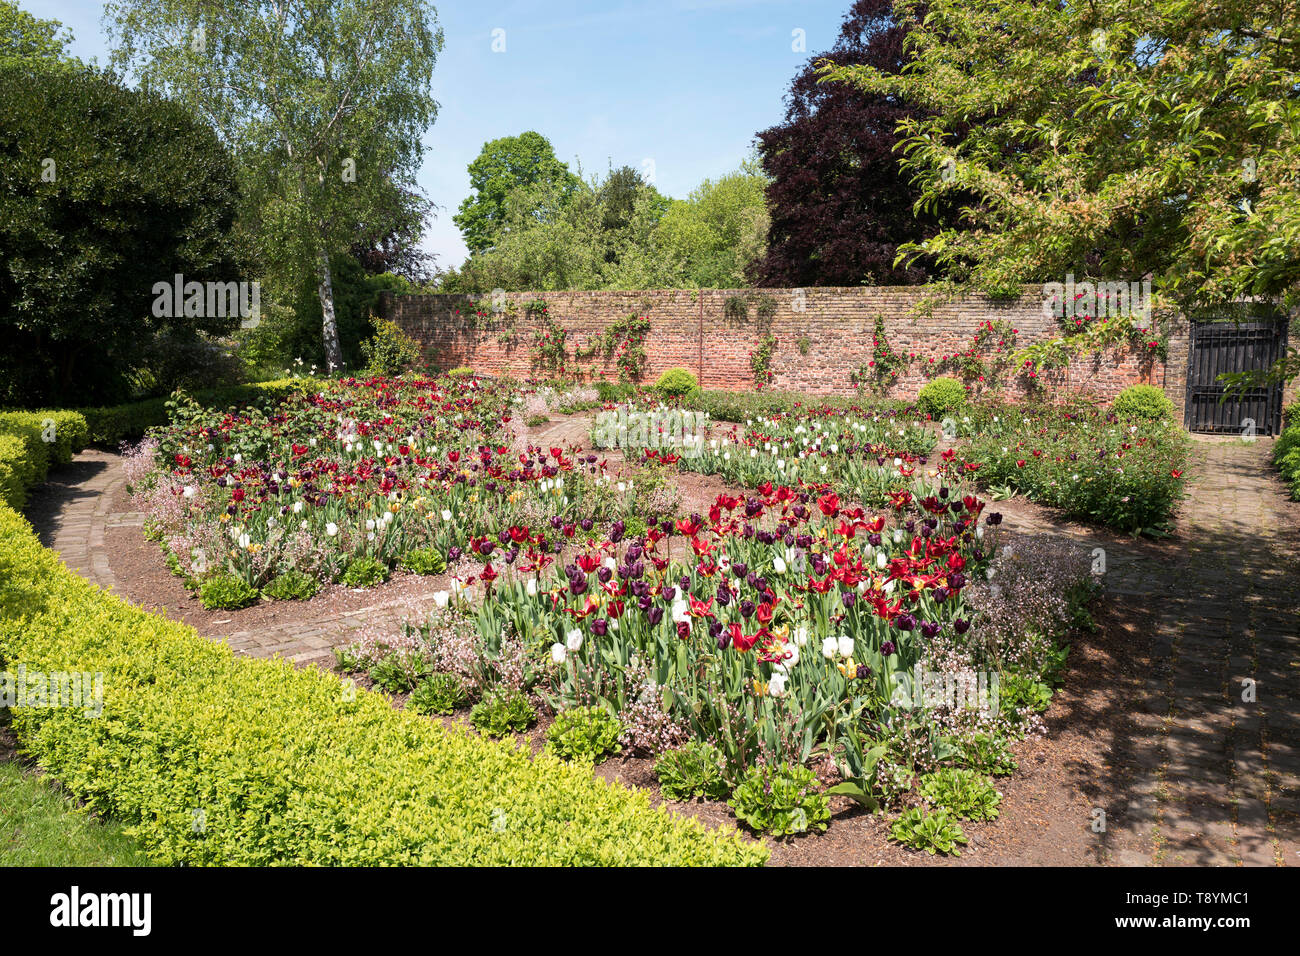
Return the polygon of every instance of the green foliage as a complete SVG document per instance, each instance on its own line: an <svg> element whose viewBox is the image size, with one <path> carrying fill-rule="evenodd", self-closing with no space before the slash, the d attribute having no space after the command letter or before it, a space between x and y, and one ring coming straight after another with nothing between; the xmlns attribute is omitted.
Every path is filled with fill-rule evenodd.
<svg viewBox="0 0 1300 956"><path fill-rule="evenodd" d="M975 287L991 292L1017 293L1021 283L1070 274L1121 278L1151 275L1152 286L1170 303L1225 302L1250 298L1294 297L1300 266L1300 182L1291 173L1300 126L1293 99L1293 80L1299 63L1293 23L1266 6L1235 0L1215 4L1213 17L1190 16L1183 0L1159 0L1136 8L1121 0L1082 4L1050 4L1018 0L990 5L954 0L897 0L893 17L910 32L908 69L893 73L868 67L824 65L821 78L896 97L919 111L904 124L904 169L922 189L917 208L928 211L958 195L968 196L963 219L904 251L958 270ZM1095 210L1085 221L1076 211Z"/></svg>
<svg viewBox="0 0 1300 956"><path fill-rule="evenodd" d="M655 762L654 771L660 783L663 794L671 800L683 801L698 797L713 800L724 800L728 795L729 789L724 775L725 767L722 755L714 745L702 741L692 740L678 749L667 751Z"/></svg>
<svg viewBox="0 0 1300 956"><path fill-rule="evenodd" d="M453 219L472 254L483 252L497 244L503 229L509 222L508 201L522 189L541 186L554 187L563 197L577 189L582 183L556 155L550 141L536 131L527 131L516 136L504 137L487 142L468 168L472 194L463 201Z"/></svg>
<svg viewBox="0 0 1300 956"><path fill-rule="evenodd" d="M991 774L995 776L1006 776L1012 774L1019 766L1015 758L1006 748L1006 743L1004 739L993 734L976 734L971 739L963 741L958 745L958 753L956 761L968 768L982 774Z"/></svg>
<svg viewBox="0 0 1300 956"><path fill-rule="evenodd" d="M383 696L363 690L347 694L337 677L316 668L295 668L290 662L246 658L184 625L129 605L76 576L39 543L26 521L6 507L0 511L0 667L23 661L31 671L81 670L104 674L104 713L90 720L77 708L17 708L11 711L15 733L25 750L91 812L122 824L157 863L201 866L334 865L760 865L769 855L763 847L650 807L647 795L592 779L590 770L469 735L394 708ZM203 808L205 827L195 829L195 808Z"/></svg>
<svg viewBox="0 0 1300 956"><path fill-rule="evenodd" d="M999 706L1003 716L1012 721L1018 721L1023 710L1039 713L1046 711L1050 705L1053 692L1049 685L1022 674L1004 672L999 679Z"/></svg>
<svg viewBox="0 0 1300 956"><path fill-rule="evenodd" d="M468 367L458 367L452 369L447 372L447 376L454 378L468 378L473 377L474 373L473 369Z"/></svg>
<svg viewBox="0 0 1300 956"><path fill-rule="evenodd" d="M340 578L340 583L349 587L360 588L372 587L382 583L387 580L389 571L386 565L374 558L362 556L354 559L350 562Z"/></svg>
<svg viewBox="0 0 1300 956"><path fill-rule="evenodd" d="M699 388L698 381L695 375L685 368L671 368L664 371L655 383L655 390L665 397L682 397Z"/></svg>
<svg viewBox="0 0 1300 956"><path fill-rule="evenodd" d="M19 508L25 503L28 490L44 481L51 466L70 462L73 454L82 450L86 442L88 429L85 417L76 412L51 410L27 412L0 412L0 498L12 507Z"/></svg>
<svg viewBox="0 0 1300 956"><path fill-rule="evenodd" d="M262 590L263 595L269 598L277 600L307 600L314 596L319 589L319 583L312 577L296 570L290 570L275 576Z"/></svg>
<svg viewBox="0 0 1300 956"><path fill-rule="evenodd" d="M772 379L771 363L778 343L777 337L769 332L762 335L756 347L750 354L749 358L755 384L760 386L768 384Z"/></svg>
<svg viewBox="0 0 1300 956"><path fill-rule="evenodd" d="M437 549L431 548L411 549L403 555L400 561L401 567L413 573L421 575L437 575L446 570L446 559Z"/></svg>
<svg viewBox="0 0 1300 956"><path fill-rule="evenodd" d="M831 818L827 798L817 786L815 775L806 767L788 764L761 765L750 768L734 791L729 803L736 815L754 830L780 837L801 833L826 830Z"/></svg>
<svg viewBox="0 0 1300 956"><path fill-rule="evenodd" d="M236 609L245 607L255 602L259 596L257 590L236 576L222 573L206 577L199 583L199 596L204 607L210 609Z"/></svg>
<svg viewBox="0 0 1300 956"><path fill-rule="evenodd" d="M946 377L940 377L927 382L918 393L917 404L920 409L934 416L940 416L961 408L966 402L966 390L960 381Z"/></svg>
<svg viewBox="0 0 1300 956"><path fill-rule="evenodd" d="M370 667L368 675L375 685L392 694L406 693L412 691L426 674L426 667L419 659L411 655L391 651Z"/></svg>
<svg viewBox="0 0 1300 956"><path fill-rule="evenodd" d="M67 56L65 48L72 39L71 33L60 21L38 19L9 0L0 0L0 68L12 65L48 70L81 64Z"/></svg>
<svg viewBox="0 0 1300 956"><path fill-rule="evenodd" d="M890 833L891 839L915 850L928 852L931 856L941 852L946 855L961 856L958 846L969 842L960 826L951 819L945 810L939 809L927 812L920 808L914 808L901 815L891 826Z"/></svg>
<svg viewBox="0 0 1300 956"><path fill-rule="evenodd" d="M620 748L618 743L622 728L619 720L600 706L572 708L559 713L547 731L548 744L552 752L563 759L596 761L608 754L617 752Z"/></svg>
<svg viewBox="0 0 1300 956"><path fill-rule="evenodd" d="M527 730L535 720L535 711L524 695L518 690L497 687L471 709L470 721L481 732L497 738Z"/></svg>
<svg viewBox="0 0 1300 956"><path fill-rule="evenodd" d="M644 343L650 329L649 319L634 313L610 324L602 333L600 343L606 356L614 358L618 368L621 382L632 383L640 381L647 358Z"/></svg>
<svg viewBox="0 0 1300 956"><path fill-rule="evenodd" d="M675 286L732 289L746 287L748 267L765 253L769 218L765 193L768 181L752 158L738 169L715 180L706 178L685 200L672 202L652 238L663 258L680 269L681 281L670 284Z"/></svg>
<svg viewBox="0 0 1300 956"><path fill-rule="evenodd" d="M954 817L965 820L992 820L998 818L1001 795L984 775L970 769L945 768L926 775L921 779L920 794L935 808L945 810Z"/></svg>
<svg viewBox="0 0 1300 956"><path fill-rule="evenodd" d="M154 93L122 87L110 77L85 68L37 72L11 61L0 70L0 240L0 330L6 345L0 352L0 404L23 406L118 401L131 396L133 370L146 362L160 330L188 338L229 333L240 322L237 316L154 316L155 284L182 273L186 282L228 282L248 279L232 228L239 196L234 163L211 129L182 106Z"/></svg>
<svg viewBox="0 0 1300 956"><path fill-rule="evenodd" d="M420 345L413 339L404 333L395 322L374 318L372 322L376 335L360 344L366 364L365 373L372 376L394 376L420 362Z"/></svg>
<svg viewBox="0 0 1300 956"><path fill-rule="evenodd" d="M1274 461L1282 476L1289 486L1291 498L1300 502L1300 403L1296 403L1288 407L1285 416L1285 426L1274 448Z"/></svg>
<svg viewBox="0 0 1300 956"><path fill-rule="evenodd" d="M628 382L618 382L598 381L594 384L601 402L622 402L633 396L635 390L635 384Z"/></svg>
<svg viewBox="0 0 1300 956"><path fill-rule="evenodd" d="M423 678L409 697L408 707L418 713L449 715L466 704L469 698L463 680L455 674L444 672L437 672Z"/></svg>
<svg viewBox="0 0 1300 956"><path fill-rule="evenodd" d="M1115 398L1112 408L1116 414L1122 417L1137 417L1154 420L1159 419L1173 419L1175 408L1172 402L1160 388L1145 384L1136 384L1127 387Z"/></svg>
<svg viewBox="0 0 1300 956"><path fill-rule="evenodd" d="M113 406L77 409L87 423L88 439L91 443L113 447L124 441L140 439L149 428L167 423L169 398L162 397ZM315 383L313 379L285 379L195 392L192 397L199 404L209 408L251 407L268 408L296 393L311 389Z"/></svg>

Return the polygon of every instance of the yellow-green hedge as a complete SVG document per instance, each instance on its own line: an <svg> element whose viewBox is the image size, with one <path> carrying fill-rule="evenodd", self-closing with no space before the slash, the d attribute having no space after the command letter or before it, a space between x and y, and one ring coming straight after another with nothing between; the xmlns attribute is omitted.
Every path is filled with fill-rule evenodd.
<svg viewBox="0 0 1300 956"><path fill-rule="evenodd" d="M85 446L88 431L86 420L76 411L44 411L0 412L0 436L10 439L0 444L0 499L17 510L25 503L27 489L44 481L51 465L68 463L74 454Z"/></svg>
<svg viewBox="0 0 1300 956"><path fill-rule="evenodd" d="M92 808L122 821L159 862L205 865L323 864L328 865L439 864L583 865L588 864L760 864L768 856L764 847L650 807L646 794L594 779L590 770L526 752L395 709L380 695L358 690L349 695L336 676L283 663L237 657L227 646L203 639L192 629L132 606L75 576L39 543L22 517L0 505L0 668L104 673L104 707L97 719L76 708L14 708L13 724L20 741L38 763Z"/></svg>
<svg viewBox="0 0 1300 956"><path fill-rule="evenodd" d="M78 409L88 422L89 439L93 444L116 445L122 441L139 439L148 428L166 423L168 396L114 406ZM191 396L202 406L217 408L276 402L298 392L310 391L320 386L319 381L307 378L277 380L198 391Z"/></svg>

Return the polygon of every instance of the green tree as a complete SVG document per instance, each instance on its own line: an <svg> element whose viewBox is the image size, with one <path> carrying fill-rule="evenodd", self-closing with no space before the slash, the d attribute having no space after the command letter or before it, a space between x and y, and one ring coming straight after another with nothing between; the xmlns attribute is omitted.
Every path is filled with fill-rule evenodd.
<svg viewBox="0 0 1300 956"><path fill-rule="evenodd" d="M120 400L128 396L130 379L160 333L173 342L193 342L196 333L226 334L238 323L237 313L157 316L155 284L182 273L188 281L234 282L245 278L232 230L239 198L234 163L213 132L181 105L147 92L124 89L108 77L84 68L38 72L25 65L0 66L0 338L0 404L86 405Z"/></svg>
<svg viewBox="0 0 1300 956"><path fill-rule="evenodd" d="M1157 302L1188 310L1252 297L1294 305L1300 272L1300 104L1296 92L1300 61L1300 23L1287 4L1241 0L1099 0L1086 4L1045 4L1030 0L990 3L965 0L898 0L894 8L908 31L906 67L897 75L868 67L822 64L823 79L856 84L867 91L901 96L927 112L903 122L905 165L922 189L918 208L933 208L945 196L967 191L976 198L964 210L971 229L945 229L908 250L928 253L958 273L968 268L969 284L990 292L1010 292L1024 282L1060 280L1068 273L1122 282L1151 275Z"/></svg>
<svg viewBox="0 0 1300 956"><path fill-rule="evenodd" d="M706 288L738 288L747 284L747 271L764 253L769 222L765 193L768 181L752 158L738 169L715 180L707 179L684 200L673 202L659 225L654 239L666 257L683 262L685 285Z"/></svg>
<svg viewBox="0 0 1300 956"><path fill-rule="evenodd" d="M264 269L289 291L314 270L322 314L322 336L327 367L332 371L343 365L333 298L330 257L358 240L389 232L394 190L411 189L423 150L419 139L436 117L437 105L430 94L432 72L443 43L434 8L422 0L261 0L246 4L220 0L115 0L107 5L115 41L114 64L139 76L143 86L164 90L195 108L237 152L250 211L246 217Z"/></svg>
<svg viewBox="0 0 1300 956"><path fill-rule="evenodd" d="M582 184L580 178L571 172L566 164L558 160L548 139L537 132L527 131L517 136L503 137L486 143L478 156L468 167L473 194L464 200L453 220L459 228L471 253L483 252L500 241L502 230L520 216L532 213L543 215L550 205L539 206L537 210L520 209L520 202L527 196L536 196L539 203L553 204L557 197L561 203Z"/></svg>
<svg viewBox="0 0 1300 956"><path fill-rule="evenodd" d="M66 46L72 39L72 33L58 20L42 20L23 10L10 0L0 0L0 67L15 64L46 67L77 63L66 54Z"/></svg>

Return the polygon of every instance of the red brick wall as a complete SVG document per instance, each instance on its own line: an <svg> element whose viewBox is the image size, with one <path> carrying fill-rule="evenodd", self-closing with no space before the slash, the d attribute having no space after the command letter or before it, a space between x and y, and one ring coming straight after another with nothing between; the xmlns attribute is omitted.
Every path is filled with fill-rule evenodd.
<svg viewBox="0 0 1300 956"><path fill-rule="evenodd" d="M1027 288L1019 300L995 300L973 295L920 312L915 309L925 293L916 287L841 288L744 290L589 291L511 294L506 298L518 304L544 297L550 318L566 330L569 355L586 345L613 322L634 313L651 322L645 344L648 360L642 381L651 382L666 368L680 366L695 372L705 388L750 389L754 385L749 356L761 337L756 301L767 295L777 304L769 325L778 342L772 360L773 386L815 393L851 394L850 374L871 360L875 316L884 316L887 342L896 353L918 355L888 395L909 398L929 379L921 373L922 365L968 347L981 321L1005 319L1016 328L1018 347L1056 336L1058 323L1043 311L1040 288ZM466 310L470 299L455 295L384 296L380 312L423 343L434 369L468 366L483 373L531 376L530 350L534 328L517 308L513 342L502 343L500 328L477 328L454 310ZM1047 378L1041 386L1049 391L1082 393L1107 400L1135 381L1161 386L1182 412L1184 401L1187 338L1179 327L1171 338L1169 364L1127 351L1075 359L1065 371ZM587 379L619 378L613 360L599 355L586 361L569 361L567 372L580 371ZM751 301L746 322L727 318L723 304L734 295ZM1013 379L1007 394L1023 394Z"/></svg>

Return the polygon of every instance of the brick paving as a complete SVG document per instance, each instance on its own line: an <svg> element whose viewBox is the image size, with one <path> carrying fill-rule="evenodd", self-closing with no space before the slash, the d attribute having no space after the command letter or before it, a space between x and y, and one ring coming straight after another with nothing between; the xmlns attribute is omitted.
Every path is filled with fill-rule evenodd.
<svg viewBox="0 0 1300 956"><path fill-rule="evenodd" d="M1070 535L1086 547L1103 547L1106 553L1105 587L1110 600L1151 620L1154 666L1132 704L1136 731L1122 746L1139 771L1131 784L1112 788L1107 839L1110 862L1123 865L1300 865L1300 550L1297 546L1300 505L1287 500L1270 464L1272 440L1196 439L1189 474L1188 498L1181 510L1173 548L1123 542L1058 522L1009 518L1007 524L1015 531Z"/></svg>
<svg viewBox="0 0 1300 956"><path fill-rule="evenodd" d="M1270 440L1197 440L1190 470L1189 500L1181 514L1173 552L1040 518L1007 518L1012 531L1068 535L1088 547L1106 548L1106 588L1113 601L1146 611L1153 622L1156 666L1133 704L1137 730L1125 746L1139 771L1134 781L1111 789L1108 862L1124 865L1300 865L1300 588L1298 584L1300 505L1286 500L1269 464ZM71 569L107 589L116 584L103 543L107 527L142 524L142 514L111 511L123 478L118 455L89 450L55 474L28 512L44 543L57 551ZM207 635L253 657L282 656L301 664L329 662L331 648L350 642L360 626L394 627L433 598L386 602L332 616L308 617L251 632ZM541 445L586 443L586 419L560 418L528 436ZM1247 680L1254 682L1254 700L1243 700Z"/></svg>

